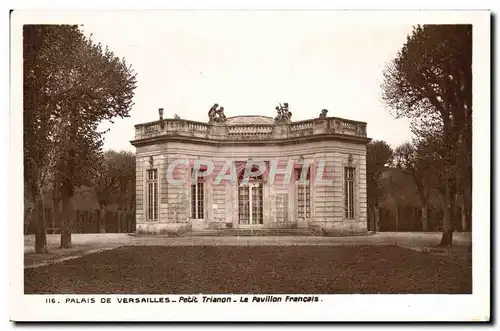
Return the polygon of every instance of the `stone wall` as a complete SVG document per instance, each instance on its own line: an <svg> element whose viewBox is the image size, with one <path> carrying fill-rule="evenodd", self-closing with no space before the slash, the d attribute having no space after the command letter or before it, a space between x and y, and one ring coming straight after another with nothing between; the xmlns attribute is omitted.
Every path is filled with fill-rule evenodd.
<svg viewBox="0 0 500 331"><path fill-rule="evenodd" d="M367 212L366 203L366 145L341 141L314 141L296 145L249 146L243 149L237 146L215 146L178 142L166 142L138 147L136 158L136 186L137 200L136 204L138 229L157 229L178 228L190 223L190 184L189 180L182 185L167 183L166 173L169 162L178 158L213 160L216 170L221 169L226 160L245 161L250 157L255 160L272 160L278 158L298 160L300 156L311 162L317 169L319 160L324 160L325 165L323 178L334 181L331 185L311 185L311 218L307 224L299 224L296 215L296 206L297 194L295 185L264 185L264 227L291 227L312 226L343 231L366 231ZM238 226L238 212L237 187L226 181L216 185L208 180L205 190L205 221L192 224L193 228L201 229L214 228L224 228L230 226ZM145 180L146 172L151 166L149 162L151 155L153 159L153 167L158 169L159 183L159 219L156 223L152 221L146 221L146 209L145 202L146 185ZM351 220L344 219L344 167L349 166L349 155L353 156L351 166L355 167L355 218ZM282 201L285 194L288 200L288 220L281 223L277 221L277 202ZM176 175L181 176L189 175L183 167L178 167Z"/></svg>

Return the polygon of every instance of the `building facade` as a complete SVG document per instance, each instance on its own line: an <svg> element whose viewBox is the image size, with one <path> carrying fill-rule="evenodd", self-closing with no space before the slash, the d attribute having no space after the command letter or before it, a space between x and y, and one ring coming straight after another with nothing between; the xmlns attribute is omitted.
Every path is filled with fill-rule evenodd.
<svg viewBox="0 0 500 331"><path fill-rule="evenodd" d="M264 229L269 228L300 228L317 227L342 232L363 232L367 230L366 147L370 140L366 134L366 123L326 116L325 110L315 119L293 122L286 104L277 108L279 114L275 118L263 116L238 116L226 118L222 109L215 106L209 111L209 122L190 121L177 118L164 120L161 108L159 121L135 125L135 139L131 142L136 148L136 223L138 232L160 233L164 231L240 228Z"/></svg>

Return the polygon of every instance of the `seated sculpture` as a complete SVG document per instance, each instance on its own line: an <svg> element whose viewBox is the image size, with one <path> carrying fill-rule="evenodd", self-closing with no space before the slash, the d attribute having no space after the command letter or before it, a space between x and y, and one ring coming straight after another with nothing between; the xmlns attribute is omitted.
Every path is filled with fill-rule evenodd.
<svg viewBox="0 0 500 331"><path fill-rule="evenodd" d="M278 114L277 115L275 118L275 121L278 122L287 122L291 120L292 113L289 111L288 106L289 108L288 103L284 103L282 106L281 103L276 108Z"/></svg>
<svg viewBox="0 0 500 331"><path fill-rule="evenodd" d="M224 122L226 121L226 117L224 113L224 107L219 107L219 106L216 102L210 109L208 113L209 119L209 123L218 122Z"/></svg>

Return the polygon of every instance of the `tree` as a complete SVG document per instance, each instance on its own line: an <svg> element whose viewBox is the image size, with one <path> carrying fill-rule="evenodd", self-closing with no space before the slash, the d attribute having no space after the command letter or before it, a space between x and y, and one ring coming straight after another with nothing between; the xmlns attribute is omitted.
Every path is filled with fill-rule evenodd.
<svg viewBox="0 0 500 331"><path fill-rule="evenodd" d="M393 149L384 141L379 141L375 140L370 142L367 146L367 184L368 204L370 207L370 211L373 216L374 223L372 226L372 230L379 231L379 200L382 193L380 184L381 176L385 168L391 164L393 160Z"/></svg>
<svg viewBox="0 0 500 331"><path fill-rule="evenodd" d="M23 30L23 136L25 197L25 222L35 225L35 252L40 253L47 253L44 217L40 217L38 210L39 201L43 199L44 192L50 180L54 180L53 171L58 159L63 140L66 121L63 114L56 114L57 104L53 94L58 87L58 69L64 60L60 58L60 54L71 45L65 44L61 37L62 30L38 25L24 25Z"/></svg>
<svg viewBox="0 0 500 331"><path fill-rule="evenodd" d="M114 195L118 194L118 201L121 210L132 199L126 197L127 192L130 196L130 184L135 184L135 156L130 152L122 151L118 152L111 150L104 152L104 157L98 172L98 175L93 186L93 194L99 205L100 212L99 227L100 232L105 232L105 211L107 204L111 203Z"/></svg>
<svg viewBox="0 0 500 331"><path fill-rule="evenodd" d="M406 142L398 146L395 150L395 161L398 166L410 172L418 192L421 204L422 230L427 232L429 228L428 219L429 204L432 192L439 186L436 175L442 171L442 163L438 155L437 148L432 145L435 140L431 139L427 141L423 140L418 141L414 144Z"/></svg>
<svg viewBox="0 0 500 331"><path fill-rule="evenodd" d="M95 175L102 154L103 132L98 132L97 127L102 121L111 120L116 117L128 117L136 84L136 76L131 67L127 66L124 59L119 59L108 48L94 42L83 35L77 26L63 25L33 25L24 27L25 61L25 77L24 98L29 102L25 104L25 135L30 138L25 142L25 162L35 167L29 167L25 175L32 186L40 179L39 160L44 160L50 136L50 128L58 127L62 132L63 140L58 142L58 151L55 171L59 176L63 208L61 240L61 248L71 247L71 232L75 214L73 205L75 187L89 183Z"/></svg>
<svg viewBox="0 0 500 331"><path fill-rule="evenodd" d="M385 222L386 227L394 226L394 231L400 231L405 229L410 230L415 230L414 218L415 208L421 206L418 194L411 172L401 167L391 167L386 169L384 175L379 184L382 192L380 204L394 213L394 223ZM411 217L408 212L408 211L411 211Z"/></svg>
<svg viewBox="0 0 500 331"><path fill-rule="evenodd" d="M443 233L440 246L448 246L452 245L453 224L452 217L457 189L466 195L471 187L468 183L471 160L472 88L472 25L426 25L415 27L395 59L385 70L382 88L383 99L392 110L395 116L413 118L413 130L425 139L434 136L442 146L439 151L444 164L442 179L444 185L443 194L444 207L443 214Z"/></svg>
<svg viewBox="0 0 500 331"><path fill-rule="evenodd" d="M424 231L428 231L428 209L429 187L424 184L424 174L431 169L422 168L423 165L417 161L419 160L415 146L408 142L406 142L396 147L395 152L395 158L397 166L410 172L418 191L420 199L421 205L422 229Z"/></svg>

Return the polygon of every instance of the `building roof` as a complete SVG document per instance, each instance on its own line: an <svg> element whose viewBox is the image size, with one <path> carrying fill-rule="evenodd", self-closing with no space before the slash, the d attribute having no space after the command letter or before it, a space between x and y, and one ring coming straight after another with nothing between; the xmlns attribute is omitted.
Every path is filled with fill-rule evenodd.
<svg viewBox="0 0 500 331"><path fill-rule="evenodd" d="M232 125L247 124L273 124L275 120L271 117L258 115L242 115L240 116L228 117L226 121L226 124Z"/></svg>
<svg viewBox="0 0 500 331"><path fill-rule="evenodd" d="M215 145L240 145L295 144L303 141L328 140L347 140L351 142L365 144L371 140L366 133L366 123L334 117L326 117L322 116L300 121L281 121L277 123L273 117L258 115L241 115L226 118L222 121L212 122L200 122L176 118L172 119L162 119L152 122L135 125L135 139L130 142L135 146L142 146L155 144L161 141L188 141L192 143L199 143Z"/></svg>

